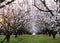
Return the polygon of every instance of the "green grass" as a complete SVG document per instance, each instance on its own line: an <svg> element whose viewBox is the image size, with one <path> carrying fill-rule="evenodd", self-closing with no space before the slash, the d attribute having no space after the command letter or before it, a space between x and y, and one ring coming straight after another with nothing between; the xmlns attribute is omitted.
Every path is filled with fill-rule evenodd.
<svg viewBox="0 0 60 43"><path fill-rule="evenodd" d="M49 37L48 35L44 35L40 34L42 35L24 35L18 36L16 39L13 34L12 36L11 34L10 42L6 42L6 39L4 43L60 43L60 35L58 34L56 35L56 39L55 40L51 38L53 37ZM3 40L5 36L4 35L0 35L0 41L2 41Z"/></svg>

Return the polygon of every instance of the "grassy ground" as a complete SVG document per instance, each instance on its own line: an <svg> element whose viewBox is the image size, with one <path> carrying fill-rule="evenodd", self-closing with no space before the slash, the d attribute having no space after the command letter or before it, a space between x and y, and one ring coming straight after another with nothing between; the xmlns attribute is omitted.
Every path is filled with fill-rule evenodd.
<svg viewBox="0 0 60 43"><path fill-rule="evenodd" d="M55 41L53 38L52 40L52 37L47 36L49 35L24 35L18 36L16 39L13 34L12 36L11 34L10 42L6 42L6 39L4 43L60 43L60 35L57 34L56 37ZM0 35L0 41L2 41L4 37L4 35Z"/></svg>

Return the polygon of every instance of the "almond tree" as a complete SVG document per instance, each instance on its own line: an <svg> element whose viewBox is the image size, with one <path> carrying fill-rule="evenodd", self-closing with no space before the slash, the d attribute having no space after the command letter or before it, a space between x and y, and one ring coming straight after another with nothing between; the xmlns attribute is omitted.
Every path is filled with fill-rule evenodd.
<svg viewBox="0 0 60 43"><path fill-rule="evenodd" d="M50 23L53 22L54 19L54 22L56 21L56 23L54 24L54 27L55 27L55 24L57 23L57 24L60 24L58 22L59 21L59 17L60 17L59 14L60 14L60 0L22 0L20 4L20 0L9 0L6 3L5 0L0 0L0 9L3 9L3 11L1 10L3 13L1 14L2 15L4 14L5 17L7 17L8 21L11 26L13 28L13 31L15 29L15 33L17 31L17 29L20 29L20 28L25 28L23 29L24 31L26 30L31 33L33 32L36 32L36 33L41 32L43 28L43 29L46 28L46 27L50 29L52 29L52 28L50 28L49 26L51 26L51 24ZM48 27L45 24L47 23L47 24L49 24L49 26ZM56 19L55 19L57 17L58 20L56 21ZM34 26L37 28L33 29ZM31 32L32 29L34 30ZM48 1L51 1L48 3ZM14 21L13 24L12 21ZM52 3L54 3L53 5ZM35 29L36 31L34 31ZM16 2L19 1L19 2ZM34 24L34 25L31 25ZM22 31L22 30L19 30ZM16 36L17 36L17 33ZM49 4L50 3L50 5ZM18 14L18 13L20 13ZM14 25L12 26L12 25ZM58 17L59 16L59 17ZM46 30L46 29L45 30Z"/></svg>

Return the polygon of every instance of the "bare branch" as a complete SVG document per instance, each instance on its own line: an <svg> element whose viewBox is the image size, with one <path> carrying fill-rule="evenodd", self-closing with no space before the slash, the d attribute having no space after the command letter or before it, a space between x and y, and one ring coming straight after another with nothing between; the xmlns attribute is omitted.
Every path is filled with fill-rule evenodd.
<svg viewBox="0 0 60 43"><path fill-rule="evenodd" d="M55 15L51 12L53 11L49 9L46 4L45 1L40 0L44 6L45 6L47 10L43 10L36 6L36 4L35 0L34 1L34 5L38 10L46 12L50 12L53 17Z"/></svg>
<svg viewBox="0 0 60 43"><path fill-rule="evenodd" d="M44 1L40 0L46 8L51 14L53 17L54 15L52 12L47 6L45 2L45 0Z"/></svg>
<svg viewBox="0 0 60 43"><path fill-rule="evenodd" d="M48 12L50 11L40 9L40 8L35 5L34 6L40 11Z"/></svg>
<svg viewBox="0 0 60 43"><path fill-rule="evenodd" d="M0 5L0 8L6 7L4 6L6 5L2 5L1 7Z"/></svg>
<svg viewBox="0 0 60 43"><path fill-rule="evenodd" d="M16 0L12 0L12 1L6 3L6 5L7 5L15 1Z"/></svg>
<svg viewBox="0 0 60 43"><path fill-rule="evenodd" d="M13 1L8 2L4 5L0 6L0 8L6 7L4 6L7 5L15 1L16 0L11 0Z"/></svg>
<svg viewBox="0 0 60 43"><path fill-rule="evenodd" d="M4 2L6 0L0 0L0 3Z"/></svg>

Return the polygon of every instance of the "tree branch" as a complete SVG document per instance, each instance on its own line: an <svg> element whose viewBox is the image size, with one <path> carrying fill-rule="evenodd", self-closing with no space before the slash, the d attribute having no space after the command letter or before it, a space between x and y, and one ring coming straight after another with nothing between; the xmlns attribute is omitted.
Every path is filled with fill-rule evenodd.
<svg viewBox="0 0 60 43"><path fill-rule="evenodd" d="M0 0L0 3L4 2L6 0Z"/></svg>
<svg viewBox="0 0 60 43"><path fill-rule="evenodd" d="M48 10L43 10L36 6L36 4L35 0L34 1L34 5L38 10L46 12L50 12L53 17L55 15L51 12L53 11L49 9L46 5L45 1L40 0L46 8Z"/></svg>
<svg viewBox="0 0 60 43"><path fill-rule="evenodd" d="M35 5L34 5L38 10L46 12L50 12L49 11L40 9L40 8Z"/></svg>
<svg viewBox="0 0 60 43"><path fill-rule="evenodd" d="M15 1L16 0L12 0L12 1L6 3L6 5L7 5Z"/></svg>
<svg viewBox="0 0 60 43"><path fill-rule="evenodd" d="M52 12L47 6L45 2L45 0L44 1L40 0L46 8L51 14L53 17L54 15Z"/></svg>
<svg viewBox="0 0 60 43"><path fill-rule="evenodd" d="M0 8L6 7L4 6L6 5L2 5L1 7L0 5Z"/></svg>
<svg viewBox="0 0 60 43"><path fill-rule="evenodd" d="M0 8L6 7L4 6L7 5L15 1L16 0L11 0L13 1L8 2L4 5L0 6Z"/></svg>

